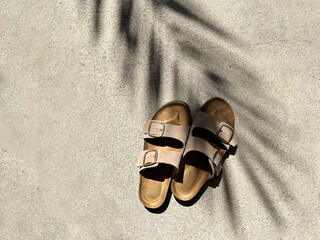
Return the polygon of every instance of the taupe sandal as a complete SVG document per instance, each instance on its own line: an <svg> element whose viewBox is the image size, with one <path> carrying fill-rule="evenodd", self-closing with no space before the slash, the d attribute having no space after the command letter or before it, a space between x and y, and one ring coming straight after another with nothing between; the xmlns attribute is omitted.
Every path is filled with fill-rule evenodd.
<svg viewBox="0 0 320 240"><path fill-rule="evenodd" d="M234 131L235 122L234 113L230 105L224 100L220 98L211 98L201 107L194 120L190 130L188 140L179 171L172 182L171 189L175 197L183 201L190 201L195 197L207 180L215 176L218 176L222 167L222 160L230 146L236 147L238 139Z"/></svg>
<svg viewBox="0 0 320 240"><path fill-rule="evenodd" d="M139 197L144 206L154 209L162 206L166 198L171 179L178 170L183 151L190 127L190 111L188 106L186 103L179 101L172 101L161 107L152 118L152 120L144 124L142 131L145 139L143 151L136 164L140 167L140 176Z"/></svg>

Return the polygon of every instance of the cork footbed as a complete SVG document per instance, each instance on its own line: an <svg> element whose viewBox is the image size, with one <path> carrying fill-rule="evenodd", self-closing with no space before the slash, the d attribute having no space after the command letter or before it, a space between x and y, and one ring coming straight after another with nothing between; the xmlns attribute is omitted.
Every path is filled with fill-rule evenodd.
<svg viewBox="0 0 320 240"><path fill-rule="evenodd" d="M151 168L143 170L140 176L139 196L140 200L146 207L151 208L158 208L164 203L169 187L171 179L174 173L175 167L165 164L159 164L159 166L155 168ZM188 105L183 102L178 101L174 101L168 103L160 108L152 118L152 120L160 120L172 125L177 125L190 126L190 111ZM164 138L158 139L154 138L144 142L144 150L155 150L164 151L168 150L181 151L183 150L183 144L176 140L168 138Z"/></svg>
<svg viewBox="0 0 320 240"><path fill-rule="evenodd" d="M172 182L172 192L175 197L183 201L189 201L193 199L205 183L210 177L212 172L210 166L208 162L208 158L203 154L198 152L190 152L183 158L178 172ZM224 122L235 128L235 120L233 111L230 105L224 100L220 98L212 98L207 101L201 108L200 110L208 114L212 117L219 122ZM216 139L209 138L206 133L206 131L193 131L190 135L204 138L214 147L218 150L222 157L226 152L223 145Z"/></svg>

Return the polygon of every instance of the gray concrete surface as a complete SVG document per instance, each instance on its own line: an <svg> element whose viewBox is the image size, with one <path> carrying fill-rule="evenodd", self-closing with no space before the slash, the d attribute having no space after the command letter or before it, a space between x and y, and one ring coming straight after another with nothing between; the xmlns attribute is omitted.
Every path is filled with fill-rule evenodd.
<svg viewBox="0 0 320 240"><path fill-rule="evenodd" d="M108 1L104 0L36 1L1 0L0 5L0 239L284 239L320 239L319 135L320 19L320 4L319 0L263 1L244 0L154 1ZM141 126L159 106L173 99L188 101L193 113L211 96L220 96L231 102L236 114L236 128L240 137L240 144L236 154L227 159L219 186L214 188L209 186L197 203L190 207L181 206L172 196L168 209L160 214L151 213L142 206L138 198L139 175L134 163L142 149Z"/></svg>

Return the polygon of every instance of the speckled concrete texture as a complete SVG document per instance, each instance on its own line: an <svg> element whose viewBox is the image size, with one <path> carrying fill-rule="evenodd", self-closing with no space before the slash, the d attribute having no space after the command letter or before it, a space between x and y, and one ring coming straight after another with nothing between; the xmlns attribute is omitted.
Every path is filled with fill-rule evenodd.
<svg viewBox="0 0 320 240"><path fill-rule="evenodd" d="M319 129L320 93L320 2L316 0L266 1L240 0L158 1L140 0L68 0L40 1L0 0L0 239L178 239L320 239L320 133ZM181 206L172 196L167 209L160 214L152 213L143 207L138 198L139 173L134 163L142 150L141 126L163 104L176 98L185 101L190 105L193 117L199 106L212 96L221 96L231 103L236 115L236 126L240 139L236 155L228 158L224 165L222 177L209 184L200 199L190 207Z"/></svg>

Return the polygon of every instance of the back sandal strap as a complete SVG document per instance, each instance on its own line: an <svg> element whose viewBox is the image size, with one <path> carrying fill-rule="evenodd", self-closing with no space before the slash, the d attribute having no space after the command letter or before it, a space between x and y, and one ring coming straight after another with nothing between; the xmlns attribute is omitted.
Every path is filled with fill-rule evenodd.
<svg viewBox="0 0 320 240"><path fill-rule="evenodd" d="M144 139L153 138L161 138L165 137L177 139L185 145L186 140L189 132L190 126L172 125L168 124L162 121L156 120L151 120L144 124L142 131L144 135Z"/></svg>
<svg viewBox="0 0 320 240"><path fill-rule="evenodd" d="M138 160L136 166L141 167L140 169L140 173L143 169L156 167L160 164L158 163L168 164L174 166L177 170L179 167L180 161L182 156L182 152L174 151L168 151L148 150L144 150L140 156Z"/></svg>
<svg viewBox="0 0 320 240"><path fill-rule="evenodd" d="M210 144L205 140L201 138L193 136L189 136L189 137L186 148L184 154L184 156L190 152L194 151L202 153L208 157L208 161L212 171L211 178L215 175L214 174L218 176L221 170L222 166L222 157L218 151Z"/></svg>
<svg viewBox="0 0 320 240"><path fill-rule="evenodd" d="M214 134L228 150L230 146L230 145L234 147L236 146L238 142L238 138L236 134L234 129L231 126L224 122L219 122L215 120L209 115L201 111L199 111L194 120L191 131L195 128L203 128L208 130Z"/></svg>

